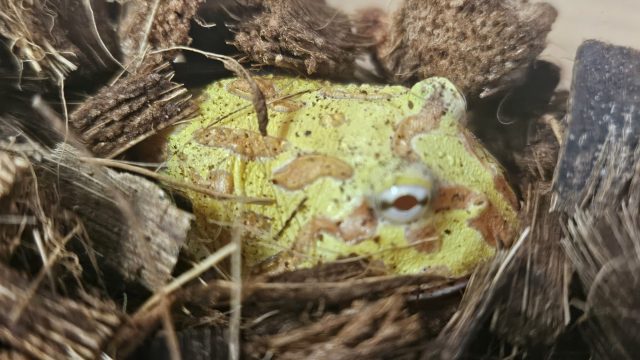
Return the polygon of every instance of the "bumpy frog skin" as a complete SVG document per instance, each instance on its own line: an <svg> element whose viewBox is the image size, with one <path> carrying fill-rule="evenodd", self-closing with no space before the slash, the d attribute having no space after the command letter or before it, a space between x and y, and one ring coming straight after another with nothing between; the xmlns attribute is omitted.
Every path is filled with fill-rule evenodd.
<svg viewBox="0 0 640 360"><path fill-rule="evenodd" d="M233 231L242 230L244 263L250 271L259 272L300 268L347 257L369 257L383 265L390 274L403 274L427 271L450 276L466 276L480 263L492 257L498 244L509 246L516 224L517 201L498 164L459 122L465 114L465 100L450 82L442 78L431 78L418 83L410 89L397 86L347 85L285 77L260 77L255 79L267 98L269 114L268 137L260 135L248 85L244 80L232 79L215 82L207 88L202 98L200 117L170 135L168 173L178 179L204 186L215 192L237 196L272 199L272 204L255 204L215 198L188 191L197 219L197 234L190 244L190 252L203 257L231 239Z"/></svg>

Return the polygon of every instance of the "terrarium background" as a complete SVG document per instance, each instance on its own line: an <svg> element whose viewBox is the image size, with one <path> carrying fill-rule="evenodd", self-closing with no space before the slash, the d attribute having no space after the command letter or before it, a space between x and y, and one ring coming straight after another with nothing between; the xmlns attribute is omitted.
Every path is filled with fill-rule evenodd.
<svg viewBox="0 0 640 360"><path fill-rule="evenodd" d="M561 65L563 71L561 88L569 89L574 56L578 46L585 40L590 39L604 40L614 44L640 48L640 25L638 25L638 14L640 14L640 0L612 0L608 1L596 0L545 0L558 9L558 17L549 36L547 48L539 58ZM398 0L326 0L329 4L348 11L370 6L381 6L392 10L402 2Z"/></svg>

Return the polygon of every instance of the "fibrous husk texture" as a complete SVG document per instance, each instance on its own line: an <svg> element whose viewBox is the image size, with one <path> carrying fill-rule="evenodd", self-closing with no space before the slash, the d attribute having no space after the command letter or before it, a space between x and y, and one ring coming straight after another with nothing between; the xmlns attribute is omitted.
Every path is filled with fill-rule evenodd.
<svg viewBox="0 0 640 360"><path fill-rule="evenodd" d="M109 25L108 19L107 2L103 1L63 0L35 0L31 1L21 0L1 0L0 5L0 39L10 50L20 75L46 78L55 84L59 83L73 72L79 72L86 76L114 68L118 51L115 41L115 33ZM76 26L81 23L85 26ZM23 70L29 70L23 74Z"/></svg>
<svg viewBox="0 0 640 360"><path fill-rule="evenodd" d="M243 5L235 11L231 10L235 21L230 22L232 31L236 34L231 43L249 57L253 62L295 70L304 74L316 74L334 77L346 74L353 69L355 60L366 44L365 38L355 35L352 30L353 25L349 18L339 10L326 5L324 1L306 0L295 0L289 1L273 0L255 1L239 2Z"/></svg>
<svg viewBox="0 0 640 360"><path fill-rule="evenodd" d="M175 46L187 46L191 41L189 35L190 23L203 0L130 0L125 2L123 20L119 23L118 34L123 54L123 64L130 64L135 61L134 68L140 66L143 57L148 56L145 52L165 49ZM147 60L148 64L155 65L163 61L171 60L176 54L175 50L165 53L161 53L156 56L152 55Z"/></svg>
<svg viewBox="0 0 640 360"><path fill-rule="evenodd" d="M489 0L485 1L465 0L405 0L399 9L391 15L391 19L384 22L388 24L387 31L376 31L376 36L380 42L376 47L377 59L390 81L404 84L434 76L442 76L451 80L472 100L479 96L485 96L509 86L523 76L526 69L544 48L546 37L556 17L556 10L547 3L530 3L525 0Z"/></svg>
<svg viewBox="0 0 640 360"><path fill-rule="evenodd" d="M457 302L459 289L466 283L466 279L448 279L425 275L403 276L381 276L374 264L362 261L321 265L312 269L300 270L270 277L253 279L243 285L243 353L246 358L258 359L270 354L283 359L314 358L394 358L436 334L453 311ZM200 354L209 356L224 353L219 344L225 339L218 329L226 324L222 315L230 302L230 293L237 284L224 280L213 280L203 284L195 283L174 297L174 307L189 310L176 315L176 323L186 328L178 332L178 340L189 334L195 334L209 352ZM208 313L207 322L190 315ZM158 340L167 339L164 333L152 346L159 355ZM183 355L195 349L184 348ZM181 345L188 346L188 341L180 340ZM209 334L219 334L213 338Z"/></svg>
<svg viewBox="0 0 640 360"><path fill-rule="evenodd" d="M640 336L640 319L638 315L640 300L637 290L640 285L637 275L640 265L640 170L640 146L629 147L627 142L615 141L606 141L597 159L597 174L588 180L588 190L583 195L582 203L588 205L575 210L566 228L566 237L562 243L585 290L586 296L584 309L586 322L582 326L593 353L599 358L633 359L639 350ZM613 130L608 140L614 140L618 134ZM628 131L632 124L626 124L622 131Z"/></svg>
<svg viewBox="0 0 640 360"><path fill-rule="evenodd" d="M12 269L0 263L0 281L2 288L0 295L0 305L4 310L0 315L0 341L38 359L59 359L67 356L83 359L89 359L98 357L103 348L120 325L123 318L113 303L84 294L76 299L70 299L48 291L36 291L37 283L31 282Z"/></svg>
<svg viewBox="0 0 640 360"><path fill-rule="evenodd" d="M195 107L187 90L179 84L171 81L172 73L165 71L155 71L150 74L146 73L134 74L121 79L114 84L103 88L95 95L84 102L74 110L70 117L70 125L88 149L95 155L101 157L112 157L121 153L140 141L177 121L190 115L195 111Z"/></svg>

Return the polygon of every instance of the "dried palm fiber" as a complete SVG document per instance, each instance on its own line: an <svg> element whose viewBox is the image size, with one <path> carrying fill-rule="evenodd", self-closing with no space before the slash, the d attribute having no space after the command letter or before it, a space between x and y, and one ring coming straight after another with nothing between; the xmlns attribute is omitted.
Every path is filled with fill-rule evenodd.
<svg viewBox="0 0 640 360"><path fill-rule="evenodd" d="M18 69L19 76L23 74L23 70L29 70L24 75L43 77L55 84L59 84L73 72L79 73L87 78L94 74L113 69L117 64L118 53L115 38L115 34L109 21L107 1L71 0L1 0L0 5L0 36L5 44L10 50Z"/></svg>
<svg viewBox="0 0 640 360"><path fill-rule="evenodd" d="M18 180L19 175L28 168L28 163L24 158L10 154L6 151L0 150L0 199L10 193L14 185Z"/></svg>
<svg viewBox="0 0 640 360"><path fill-rule="evenodd" d="M324 1L306 0L283 1L279 0L241 0L228 8L230 15L229 27L235 34L231 44L244 54L253 62L259 65L269 65L294 70L300 73L310 75L314 74L332 77L352 77L356 57L363 52L370 41L367 37L355 35L352 30L354 25L348 17L339 10L328 6Z"/></svg>
<svg viewBox="0 0 640 360"><path fill-rule="evenodd" d="M29 356L41 359L60 359L72 356L82 359L92 359L97 357L120 324L123 318L112 302L103 300L84 294L75 299L65 297L59 294L44 290L36 290L37 282L27 279L5 265L0 263L0 281L3 291L0 292L0 305L4 310L0 315L0 341Z"/></svg>
<svg viewBox="0 0 640 360"><path fill-rule="evenodd" d="M190 23L199 7L205 0L129 0L124 2L122 19L118 24L118 36L123 56L123 63L130 72L146 72L164 62L173 60L178 53L177 51L162 52L155 54L149 54L149 52L166 49L176 46L188 46L192 40L189 36Z"/></svg>
<svg viewBox="0 0 640 360"><path fill-rule="evenodd" d="M545 40L557 15L556 10L548 3L530 3L525 0L490 0L486 1L464 0L405 0L399 8L387 18L382 14L382 19L376 20L383 28L365 30L373 33L377 43L374 49L381 68L390 82L405 84L433 76L446 77L459 87L471 102L478 97L484 97L509 87L522 80L528 67L545 47Z"/></svg>
<svg viewBox="0 0 640 360"><path fill-rule="evenodd" d="M71 113L69 121L72 128L84 145L95 155L99 157L113 157L122 153L137 143L151 136L172 124L191 115L195 112L195 106L191 99L190 93L181 85L172 81L173 73L167 69L167 63L149 72L141 72L118 79L114 84L105 86L95 95L87 99Z"/></svg>
<svg viewBox="0 0 640 360"><path fill-rule="evenodd" d="M578 50L574 67L567 131L561 159L554 177L554 206L569 215L562 244L586 295L572 300L584 313L577 321L594 358L634 359L640 348L640 321L637 314L640 303L637 272L640 265L640 128L636 120L640 117L640 85L637 80L640 75L640 51L591 40L583 43Z"/></svg>
<svg viewBox="0 0 640 360"><path fill-rule="evenodd" d="M585 336L594 356L601 358L633 359L639 350L640 336L640 320L637 315L637 310L640 306L640 297L637 290L640 285L637 274L640 264L640 145L630 150L624 143L613 140L616 136L610 136L602 150L597 163L598 175L588 180L588 199L582 199L590 204L575 210L566 228L566 237L563 241L563 245L585 289L586 295L583 308L584 314L581 320Z"/></svg>

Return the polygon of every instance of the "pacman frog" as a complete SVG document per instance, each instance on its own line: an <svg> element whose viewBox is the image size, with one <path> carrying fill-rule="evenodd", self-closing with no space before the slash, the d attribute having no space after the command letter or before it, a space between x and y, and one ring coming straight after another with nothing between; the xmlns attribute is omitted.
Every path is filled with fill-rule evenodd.
<svg viewBox="0 0 640 360"><path fill-rule="evenodd" d="M189 240L188 251L198 257L206 256L230 240L235 231L241 231L243 266L253 273L270 273L307 267L344 258L367 258L382 266L388 274L407 274L427 271L444 276L464 276L470 274L477 265L492 258L498 246L510 246L517 223L518 202L499 164L461 123L466 111L465 100L455 86L444 78L431 78L419 82L412 87L344 84L288 77L263 76L254 78L266 98L269 117L266 137L259 132L249 82L237 78L218 81L207 87L200 99L200 116L173 132L169 139L167 173L177 179L201 186L222 195L218 198L186 190L196 216L196 235ZM241 201L237 199L261 199L266 201Z"/></svg>

